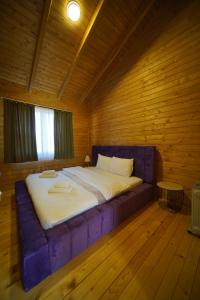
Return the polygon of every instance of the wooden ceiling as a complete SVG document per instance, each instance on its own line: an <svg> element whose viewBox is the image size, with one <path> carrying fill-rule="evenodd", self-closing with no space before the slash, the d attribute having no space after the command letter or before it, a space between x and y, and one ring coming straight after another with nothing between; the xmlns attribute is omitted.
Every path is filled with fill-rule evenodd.
<svg viewBox="0 0 200 300"><path fill-rule="evenodd" d="M92 90L105 73L107 69L120 52L130 36L139 25L150 9L154 2L154 0L78 0L81 8L81 19L77 22L72 22L65 17L66 0L0 0L0 78L24 86L31 92L32 89L44 91L55 95L63 101L70 99L76 100L81 102L85 101Z"/></svg>

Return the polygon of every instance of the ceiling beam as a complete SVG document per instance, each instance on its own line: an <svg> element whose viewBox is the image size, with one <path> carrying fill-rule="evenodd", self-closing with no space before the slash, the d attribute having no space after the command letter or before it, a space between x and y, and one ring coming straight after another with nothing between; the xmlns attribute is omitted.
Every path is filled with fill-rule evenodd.
<svg viewBox="0 0 200 300"><path fill-rule="evenodd" d="M73 60L70 66L69 70L66 75L57 95L59 99L61 98L63 94L65 89L69 82L72 76L74 70L78 61L82 50L86 43L88 37L92 29L99 14L105 0L99 0L99 1L92 16L84 34L80 44Z"/></svg>
<svg viewBox="0 0 200 300"><path fill-rule="evenodd" d="M127 34L123 40L120 45L119 45L112 51L110 56L106 63L101 70L100 70L92 83L82 96L80 100L81 103L84 102L94 88L105 73L106 71L114 60L118 55L127 42L130 37L136 30L139 26L144 18L146 16L156 0L151 0L145 8L144 10L130 29Z"/></svg>
<svg viewBox="0 0 200 300"><path fill-rule="evenodd" d="M30 92L32 91L32 86L35 79L40 56L43 43L44 39L45 32L48 20L50 13L52 2L52 0L44 0L44 2L42 14L39 27L39 31L33 58L30 76L28 86L29 93Z"/></svg>

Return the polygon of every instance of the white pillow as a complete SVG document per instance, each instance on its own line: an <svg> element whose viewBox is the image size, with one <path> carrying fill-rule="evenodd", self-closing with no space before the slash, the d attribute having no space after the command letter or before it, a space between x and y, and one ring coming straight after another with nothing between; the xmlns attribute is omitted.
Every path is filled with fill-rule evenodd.
<svg viewBox="0 0 200 300"><path fill-rule="evenodd" d="M133 171L133 163L134 159L127 159L115 157L113 157L111 162L110 171L110 172L123 176L130 177Z"/></svg>
<svg viewBox="0 0 200 300"><path fill-rule="evenodd" d="M98 154L98 158L96 167L101 169L103 170L110 171L111 161L112 161L112 157L105 156L100 154Z"/></svg>

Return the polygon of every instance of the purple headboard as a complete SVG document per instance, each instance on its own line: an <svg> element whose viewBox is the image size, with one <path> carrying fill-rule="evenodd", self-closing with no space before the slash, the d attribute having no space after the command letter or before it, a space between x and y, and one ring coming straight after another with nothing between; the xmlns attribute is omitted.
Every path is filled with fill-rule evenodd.
<svg viewBox="0 0 200 300"><path fill-rule="evenodd" d="M144 182L154 184L155 182L155 147L153 146L93 146L92 149L92 165L96 165L98 154L99 153L103 155L110 156L110 157L114 156L122 158L134 158L134 168L133 175L142 178Z"/></svg>

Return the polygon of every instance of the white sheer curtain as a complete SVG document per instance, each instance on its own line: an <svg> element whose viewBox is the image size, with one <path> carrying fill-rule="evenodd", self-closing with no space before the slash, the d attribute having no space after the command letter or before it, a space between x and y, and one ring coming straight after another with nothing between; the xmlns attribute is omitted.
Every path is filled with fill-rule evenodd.
<svg viewBox="0 0 200 300"><path fill-rule="evenodd" d="M35 112L36 132L36 140L37 148L38 160L49 160L54 159L54 110L52 109L45 108L39 107L35 107Z"/></svg>

